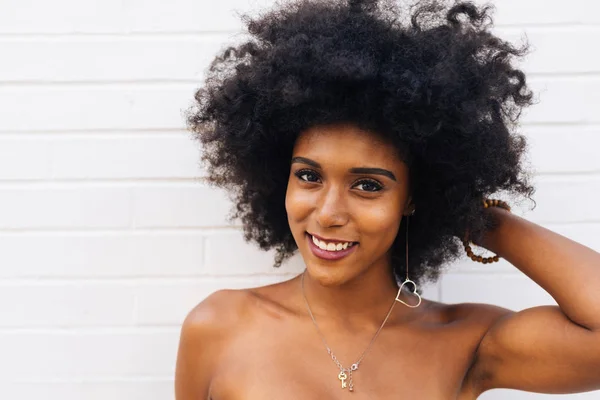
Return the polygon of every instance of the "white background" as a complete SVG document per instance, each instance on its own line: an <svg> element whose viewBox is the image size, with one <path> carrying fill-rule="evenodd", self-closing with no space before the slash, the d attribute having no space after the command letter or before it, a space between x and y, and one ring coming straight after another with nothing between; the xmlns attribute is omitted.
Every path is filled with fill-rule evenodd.
<svg viewBox="0 0 600 400"><path fill-rule="evenodd" d="M244 243L238 229L225 222L229 205L224 195L203 185L197 145L185 131L183 111L190 103L206 67L218 49L231 42L242 26L232 10L249 10L272 1L224 0L95 0L0 0L0 331L0 399L101 400L146 400L173 399L172 383L180 323L190 308L217 288L254 286L289 278L302 267L298 258L279 270L272 269L272 256ZM540 103L524 116L522 129L531 141L530 161L536 173L538 208L524 216L600 251L600 161L597 153L600 143L600 3L593 0L497 0L497 32L506 39L517 40L526 32L534 51L523 64ZM454 266L437 284L426 289L428 297L450 303L470 301L492 303L515 309L554 303L547 293L507 263L485 266L466 261ZM572 399L600 399L600 392L556 397L498 390L483 394L483 400L565 398Z"/></svg>

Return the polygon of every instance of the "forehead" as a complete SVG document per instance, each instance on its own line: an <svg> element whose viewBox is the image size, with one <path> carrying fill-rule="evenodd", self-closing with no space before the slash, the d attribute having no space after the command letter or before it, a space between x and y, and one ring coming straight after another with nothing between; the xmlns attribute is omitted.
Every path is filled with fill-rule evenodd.
<svg viewBox="0 0 600 400"><path fill-rule="evenodd" d="M345 160L353 164L387 165L404 164L399 155L398 149L390 142L377 133L362 129L352 124L336 124L315 126L302 132L295 143L293 155L297 156L301 155L310 158L318 158L318 162L339 161Z"/></svg>

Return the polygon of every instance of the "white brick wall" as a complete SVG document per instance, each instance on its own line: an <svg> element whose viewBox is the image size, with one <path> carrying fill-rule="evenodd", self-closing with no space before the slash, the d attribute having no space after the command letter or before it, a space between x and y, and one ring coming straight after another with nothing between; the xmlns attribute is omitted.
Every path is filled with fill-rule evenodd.
<svg viewBox="0 0 600 400"><path fill-rule="evenodd" d="M210 292L223 287L240 288L283 280L301 269L299 256L278 270L271 269L272 253L263 253L243 243L239 230L225 223L229 205L224 194L201 185L198 149L184 129L183 110L190 104L193 92L215 52L233 39L241 24L232 9L243 11L274 3L270 0L231 0L212 2L201 0L54 0L0 1L0 261L0 398L16 400L126 400L173 399L172 384L179 326L187 311ZM526 33L535 50L523 64L541 102L524 116L524 129L531 141L531 161L538 173L538 208L525 216L600 251L600 213L595 196L600 192L600 164L596 152L600 144L600 54L596 51L600 35L600 3L593 0L572 0L567 4L557 0L496 0L498 33L514 41ZM517 309L552 302L550 296L505 262L483 268L468 261L452 266L438 284L426 289L427 296L449 302L474 301L489 302ZM543 395L497 390L482 395L483 400L550 398ZM599 399L599 392L557 398Z"/></svg>

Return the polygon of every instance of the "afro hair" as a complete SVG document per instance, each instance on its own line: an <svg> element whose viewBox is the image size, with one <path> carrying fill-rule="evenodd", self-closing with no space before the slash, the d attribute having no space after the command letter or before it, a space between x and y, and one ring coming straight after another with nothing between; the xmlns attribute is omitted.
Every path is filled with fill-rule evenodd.
<svg viewBox="0 0 600 400"><path fill-rule="evenodd" d="M348 122L377 133L395 145L409 167L416 214L410 217L410 278L418 284L438 279L442 265L458 258L462 235L468 230L475 239L494 224L482 208L483 199L495 193L531 198L534 189L529 183L522 159L527 147L525 137L515 131L522 108L532 104L532 94L527 86L524 73L512 64L527 52L526 45L517 47L492 34L491 6L479 6L472 3L426 0L407 5L375 0L297 0L281 4L255 17L243 16L250 38L242 43L225 49L214 59L187 115L188 126L201 145L210 183L229 191L235 206L230 218L241 220L246 240L255 241L263 250L276 249L275 267L298 250L287 221L285 200L292 150L298 134L315 125ZM392 265L397 277L405 274L405 231L401 229L392 248Z"/></svg>

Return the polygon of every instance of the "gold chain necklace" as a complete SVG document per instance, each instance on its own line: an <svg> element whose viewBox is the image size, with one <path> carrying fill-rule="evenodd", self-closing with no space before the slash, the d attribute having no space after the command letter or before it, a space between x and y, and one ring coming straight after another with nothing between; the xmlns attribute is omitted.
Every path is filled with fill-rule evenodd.
<svg viewBox="0 0 600 400"><path fill-rule="evenodd" d="M397 296L394 300L386 316L381 325L371 340L369 344L357 361L348 368L343 367L328 345L314 317L305 294L304 287L304 276L306 271L305 269L301 277L302 294L304 298L308 312L326 348L328 353L339 369L338 379L341 381L341 388L345 390L346 386L351 393L354 389L352 373L357 370L362 360L378 336L380 332L390 316L396 302Z"/></svg>

